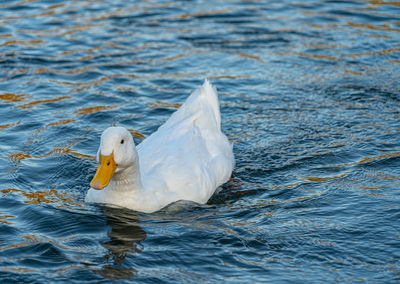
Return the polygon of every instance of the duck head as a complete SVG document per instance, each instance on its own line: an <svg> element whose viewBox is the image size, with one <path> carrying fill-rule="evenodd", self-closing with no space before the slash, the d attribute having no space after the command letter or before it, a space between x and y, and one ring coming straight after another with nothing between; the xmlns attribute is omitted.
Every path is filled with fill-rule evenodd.
<svg viewBox="0 0 400 284"><path fill-rule="evenodd" d="M128 130L123 127L108 127L102 134L99 148L97 154L97 160L99 165L94 177L89 185L95 189L100 190L106 187L110 182L113 176L134 165L137 158L137 151L132 137Z"/></svg>

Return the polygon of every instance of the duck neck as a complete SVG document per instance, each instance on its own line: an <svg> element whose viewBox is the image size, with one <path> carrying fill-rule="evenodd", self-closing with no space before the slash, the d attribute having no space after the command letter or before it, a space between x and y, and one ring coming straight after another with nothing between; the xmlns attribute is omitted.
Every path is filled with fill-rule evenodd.
<svg viewBox="0 0 400 284"><path fill-rule="evenodd" d="M113 183L113 187L112 185L113 190L124 191L137 191L142 189L142 183L141 179L139 163L138 159L136 159L136 161L129 166L129 167L121 169L113 175L113 177L111 181Z"/></svg>

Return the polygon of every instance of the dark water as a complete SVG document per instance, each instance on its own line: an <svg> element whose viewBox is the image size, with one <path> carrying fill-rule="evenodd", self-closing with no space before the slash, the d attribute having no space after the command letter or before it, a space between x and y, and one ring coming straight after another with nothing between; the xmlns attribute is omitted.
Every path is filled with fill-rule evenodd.
<svg viewBox="0 0 400 284"><path fill-rule="evenodd" d="M0 1L0 281L40 283L52 281L77 282L224 282L392 282L400 282L400 83L400 3L391 1L161 1L40 1ZM232 180L205 205L183 204L152 214L85 204L84 198L96 166L94 159L101 132L111 124L116 123L131 129L137 143L157 129L207 76L216 85L220 93L223 128L233 143L237 164Z"/></svg>

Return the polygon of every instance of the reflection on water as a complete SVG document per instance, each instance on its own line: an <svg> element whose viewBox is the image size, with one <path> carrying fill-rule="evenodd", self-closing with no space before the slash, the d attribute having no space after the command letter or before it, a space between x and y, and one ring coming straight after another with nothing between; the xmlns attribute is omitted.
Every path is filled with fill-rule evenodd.
<svg viewBox="0 0 400 284"><path fill-rule="evenodd" d="M119 208L109 208L104 208L103 212L107 217L107 225L110 226L110 231L106 234L110 239L99 243L107 250L107 254L104 257L107 265L101 267L101 269L95 269L94 272L98 273L107 278L124 278L136 276L137 270L132 268L121 268L127 255L131 255L142 252L143 248L144 248L142 243L146 238L146 232L140 228L137 213L127 210Z"/></svg>
<svg viewBox="0 0 400 284"><path fill-rule="evenodd" d="M129 212L131 211L124 212L124 209L105 208L103 212L107 217L107 224L112 228L109 234L110 240L101 244L110 251L113 256L112 258L116 261L117 264L122 262L125 257L127 253L134 253L141 252L143 248L140 242L146 239L146 234L139 226L137 214L134 212Z"/></svg>
<svg viewBox="0 0 400 284"><path fill-rule="evenodd" d="M0 3L0 234L0 281L22 282L85 281L104 282L227 282L234 281L257 282L308 281L351 282L361 281L391 282L399 279L399 220L398 192L400 177L399 77L400 71L400 4L390 1L217 1L210 5L201 1L182 2L148 1L60 1L56 3L31 0ZM84 204L84 197L96 167L94 159L101 132L113 123L127 127L137 143L149 136L181 105L187 96L206 76L216 85L220 94L223 129L233 143L237 166L232 178L206 205L179 203L153 214L139 214L129 210Z"/></svg>

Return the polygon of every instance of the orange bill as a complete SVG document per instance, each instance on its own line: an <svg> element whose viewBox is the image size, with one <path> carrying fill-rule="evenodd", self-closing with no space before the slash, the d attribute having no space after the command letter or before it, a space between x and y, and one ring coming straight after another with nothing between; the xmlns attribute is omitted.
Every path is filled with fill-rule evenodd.
<svg viewBox="0 0 400 284"><path fill-rule="evenodd" d="M91 182L90 186L95 189L100 190L106 187L109 183L117 167L117 165L114 160L114 156L113 151L111 154L107 156L103 156L102 154L99 154L99 165L94 177Z"/></svg>

